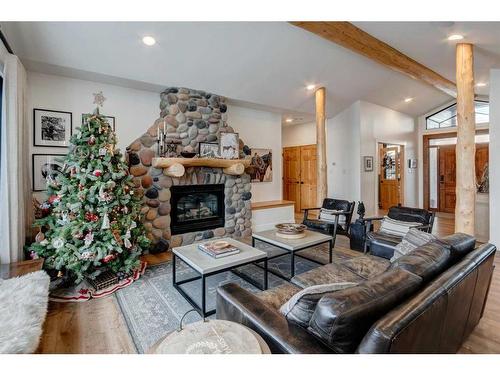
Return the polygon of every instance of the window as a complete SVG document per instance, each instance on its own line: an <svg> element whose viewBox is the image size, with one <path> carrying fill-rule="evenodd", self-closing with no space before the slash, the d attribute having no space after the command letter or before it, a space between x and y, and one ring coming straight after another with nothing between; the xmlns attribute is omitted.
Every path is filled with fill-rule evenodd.
<svg viewBox="0 0 500 375"><path fill-rule="evenodd" d="M457 127L457 107L456 103L430 116L426 117L426 129L437 129L453 127ZM482 101L475 101L475 111L476 125L487 124L489 123L489 103Z"/></svg>

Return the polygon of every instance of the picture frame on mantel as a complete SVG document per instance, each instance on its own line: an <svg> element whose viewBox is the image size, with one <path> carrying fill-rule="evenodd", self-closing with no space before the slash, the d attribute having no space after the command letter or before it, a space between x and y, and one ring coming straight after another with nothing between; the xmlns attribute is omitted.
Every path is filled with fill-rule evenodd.
<svg viewBox="0 0 500 375"><path fill-rule="evenodd" d="M198 156L201 158L206 158L215 159L219 157L219 144L217 143L205 142L199 142L198 147Z"/></svg>
<svg viewBox="0 0 500 375"><path fill-rule="evenodd" d="M70 139L73 131L72 126L72 113L63 111L50 110L38 108L33 108L33 147L44 147L67 148L70 143Z"/></svg>
<svg viewBox="0 0 500 375"><path fill-rule="evenodd" d="M239 133L221 132L219 139L219 156L224 159L239 159Z"/></svg>
<svg viewBox="0 0 500 375"><path fill-rule="evenodd" d="M363 157L364 171L367 172L371 172L374 170L373 161L374 160L373 156L365 156Z"/></svg>

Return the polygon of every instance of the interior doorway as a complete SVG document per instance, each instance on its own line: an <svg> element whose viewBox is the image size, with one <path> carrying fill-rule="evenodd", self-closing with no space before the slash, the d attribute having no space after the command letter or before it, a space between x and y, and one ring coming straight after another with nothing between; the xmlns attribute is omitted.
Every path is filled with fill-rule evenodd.
<svg viewBox="0 0 500 375"><path fill-rule="evenodd" d="M317 206L317 168L316 145L307 145L303 146L287 147L283 148L283 199L295 202L295 211L298 212L306 208L312 208Z"/></svg>
<svg viewBox="0 0 500 375"><path fill-rule="evenodd" d="M404 197L404 146L395 144L379 143L378 146L378 163L379 171L378 176L379 184L378 195L379 209L386 210L393 206L403 205Z"/></svg>
<svg viewBox="0 0 500 375"><path fill-rule="evenodd" d="M453 214L455 213L456 197L456 132L448 132L450 133L428 135L424 135L424 207L430 210ZM476 151L475 156L475 165L476 185L480 185L484 175L487 175L489 156L489 137L488 130L477 130L475 138Z"/></svg>

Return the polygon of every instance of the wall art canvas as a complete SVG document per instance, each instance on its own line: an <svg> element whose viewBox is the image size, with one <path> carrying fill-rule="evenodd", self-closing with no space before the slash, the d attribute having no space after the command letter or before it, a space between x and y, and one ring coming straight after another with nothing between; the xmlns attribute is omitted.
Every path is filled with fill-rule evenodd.
<svg viewBox="0 0 500 375"><path fill-rule="evenodd" d="M111 127L113 131L116 131L115 124L115 117L113 116L109 116L103 115L103 116ZM93 114L82 114L82 125L84 125L87 123L87 119Z"/></svg>
<svg viewBox="0 0 500 375"><path fill-rule="evenodd" d="M219 144L217 143L200 142L199 145L199 151L198 153L200 158L218 158L219 156Z"/></svg>
<svg viewBox="0 0 500 375"><path fill-rule="evenodd" d="M364 167L364 171L366 172L370 172L374 170L373 163L373 157L371 156L365 156L363 157Z"/></svg>
<svg viewBox="0 0 500 375"><path fill-rule="evenodd" d="M248 169L251 177L251 182L272 182L272 149L256 148L251 148L251 163Z"/></svg>
<svg viewBox="0 0 500 375"><path fill-rule="evenodd" d="M33 191L42 191L46 190L47 179L55 179L57 174L61 173L63 164L62 159L66 156L61 154L32 154L32 169Z"/></svg>
<svg viewBox="0 0 500 375"><path fill-rule="evenodd" d="M33 125L34 129L33 140L33 146L42 147L68 147L70 143L70 138L72 134L72 113L68 112L39 109L35 108L33 111Z"/></svg>
<svg viewBox="0 0 500 375"><path fill-rule="evenodd" d="M234 133L220 132L220 141L219 154L221 158L226 159L239 159L239 137L238 133Z"/></svg>

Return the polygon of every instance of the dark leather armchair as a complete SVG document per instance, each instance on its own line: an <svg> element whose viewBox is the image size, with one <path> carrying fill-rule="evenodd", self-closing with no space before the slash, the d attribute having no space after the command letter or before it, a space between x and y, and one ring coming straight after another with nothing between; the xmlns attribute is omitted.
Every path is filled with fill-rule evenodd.
<svg viewBox="0 0 500 375"><path fill-rule="evenodd" d="M343 235L349 237L349 229L355 205L354 201L341 200L337 199L327 198L323 202L322 207L316 208L309 208L304 210L304 215L303 224L307 226L311 230L319 232L333 237L333 247L335 244L336 234ZM315 210L319 211L321 208L331 210L342 211L342 215L336 215L335 222L329 221L321 220L318 211L318 217L315 219L309 219L309 212ZM345 223L339 223L339 216L343 216L345 216Z"/></svg>
<svg viewBox="0 0 500 375"><path fill-rule="evenodd" d="M369 251L371 255L374 255L388 259L392 258L396 245L402 241L402 237L379 232L373 232L373 222L384 219L383 215L382 217L373 217L364 219L367 232L364 248L365 253ZM401 221L412 222L417 222L422 224L416 228L431 234L435 216L435 213L424 209L406 207L394 206L389 209L387 216L392 219Z"/></svg>

